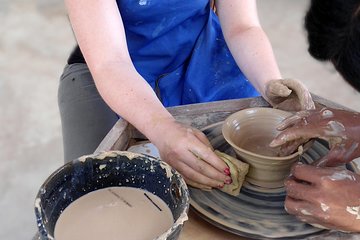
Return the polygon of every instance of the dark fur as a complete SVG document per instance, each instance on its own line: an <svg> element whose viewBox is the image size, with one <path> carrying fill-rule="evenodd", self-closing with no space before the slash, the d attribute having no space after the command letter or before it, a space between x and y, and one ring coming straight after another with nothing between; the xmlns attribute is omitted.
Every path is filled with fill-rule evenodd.
<svg viewBox="0 0 360 240"><path fill-rule="evenodd" d="M331 61L335 67L345 80L360 92L360 0L312 0L308 11L305 18L305 28L308 34L309 49L309 53L315 58L322 61Z"/></svg>

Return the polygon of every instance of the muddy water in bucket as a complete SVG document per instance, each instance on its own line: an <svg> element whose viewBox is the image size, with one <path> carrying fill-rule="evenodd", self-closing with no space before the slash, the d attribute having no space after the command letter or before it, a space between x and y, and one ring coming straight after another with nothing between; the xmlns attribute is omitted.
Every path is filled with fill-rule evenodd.
<svg viewBox="0 0 360 240"><path fill-rule="evenodd" d="M127 152L114 151L100 154L85 156L66 164L53 173L42 185L35 200L35 211L40 239L72 240L77 239L136 240L174 240L178 239L184 223L187 219L187 213L189 206L189 193L185 182L178 172L173 169L166 163L149 156ZM81 233L89 234L80 236Z"/></svg>
<svg viewBox="0 0 360 240"><path fill-rule="evenodd" d="M60 216L55 227L55 240L72 240L85 239L89 240L108 239L117 239L120 235L122 239L133 240L142 240L153 239L165 232L173 225L173 217L171 211L164 201L155 195L149 192L135 188L125 187L112 187L101 189L87 194L70 204ZM141 226L141 232L129 226L129 223L135 226Z"/></svg>

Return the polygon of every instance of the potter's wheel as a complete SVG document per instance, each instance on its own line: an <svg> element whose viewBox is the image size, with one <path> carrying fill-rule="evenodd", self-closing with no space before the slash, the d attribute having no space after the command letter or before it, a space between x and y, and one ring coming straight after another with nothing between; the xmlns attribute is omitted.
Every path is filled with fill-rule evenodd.
<svg viewBox="0 0 360 240"><path fill-rule="evenodd" d="M210 223L220 228L240 236L256 239L300 239L312 236L325 234L329 231L313 227L296 219L295 217L286 213L284 206L285 193L284 188L272 189L262 189L256 186L245 183L239 195L235 197L224 193L218 190L204 191L190 187L191 205L192 209L201 217ZM221 132L222 122L210 126L203 130L206 135L212 144L214 148L233 156L236 156L231 147L224 139ZM324 155L328 152L328 148L319 142L315 142L313 146L302 156L303 163L310 163ZM350 165L347 167L351 170L356 168Z"/></svg>

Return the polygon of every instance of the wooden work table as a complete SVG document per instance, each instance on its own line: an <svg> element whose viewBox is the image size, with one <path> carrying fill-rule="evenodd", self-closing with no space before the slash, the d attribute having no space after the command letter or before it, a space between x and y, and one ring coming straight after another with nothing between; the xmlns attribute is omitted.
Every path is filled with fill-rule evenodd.
<svg viewBox="0 0 360 240"><path fill-rule="evenodd" d="M186 105L168 108L169 112L180 122L187 124L200 129L211 124L222 121L231 114L242 109L252 107L269 107L268 103L261 97L255 97L257 98L252 98L232 100L198 104ZM229 233L214 226L207 222L190 210L189 213L189 219L185 224L181 234L179 240L240 240L247 239L236 235ZM146 140L144 136L124 120L120 119L109 132L96 150L96 152L111 150L126 150L128 146L133 144L137 141ZM344 234L336 232L331 233L328 237L321 236L321 238L308 238L311 239L360 239L360 235L354 238L354 234ZM330 101L314 95L313 98L317 105L335 108L346 109L346 108Z"/></svg>
<svg viewBox="0 0 360 240"><path fill-rule="evenodd" d="M179 240L244 240L247 238L243 238L234 234L229 233L214 226L213 226L205 221L197 215L191 210L190 210L188 215L189 219L186 223L185 221L184 227L180 235L180 236Z"/></svg>

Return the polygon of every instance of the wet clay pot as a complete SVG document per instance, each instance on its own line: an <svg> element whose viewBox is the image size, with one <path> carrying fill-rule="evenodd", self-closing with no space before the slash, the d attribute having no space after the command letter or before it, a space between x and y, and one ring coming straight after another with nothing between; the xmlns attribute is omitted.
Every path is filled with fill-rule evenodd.
<svg viewBox="0 0 360 240"><path fill-rule="evenodd" d="M168 164L153 157L136 153L116 151L112 151L95 155L84 156L66 164L50 175L40 188L35 201L35 211L40 238L38 239L54 239L54 231L55 225L60 215L68 205L85 194L100 189L110 187L133 187L142 189L154 194L159 197L167 204L171 211L174 219L174 223L170 229L157 239L178 239L184 223L187 219L187 214L189 206L189 193L185 182L178 172L171 168ZM137 229L141 232L141 226Z"/></svg>
<svg viewBox="0 0 360 240"><path fill-rule="evenodd" d="M245 181L258 186L268 188L278 188L284 186L284 179L289 175L290 169L292 164L299 159L300 150L288 156L280 157L278 155L279 149L269 147L270 142L280 133L276 128L281 121L292 114L281 110L270 108L249 108L237 112L229 116L224 122L222 129L222 133L225 139L233 148L238 158L250 164L249 171Z"/></svg>

